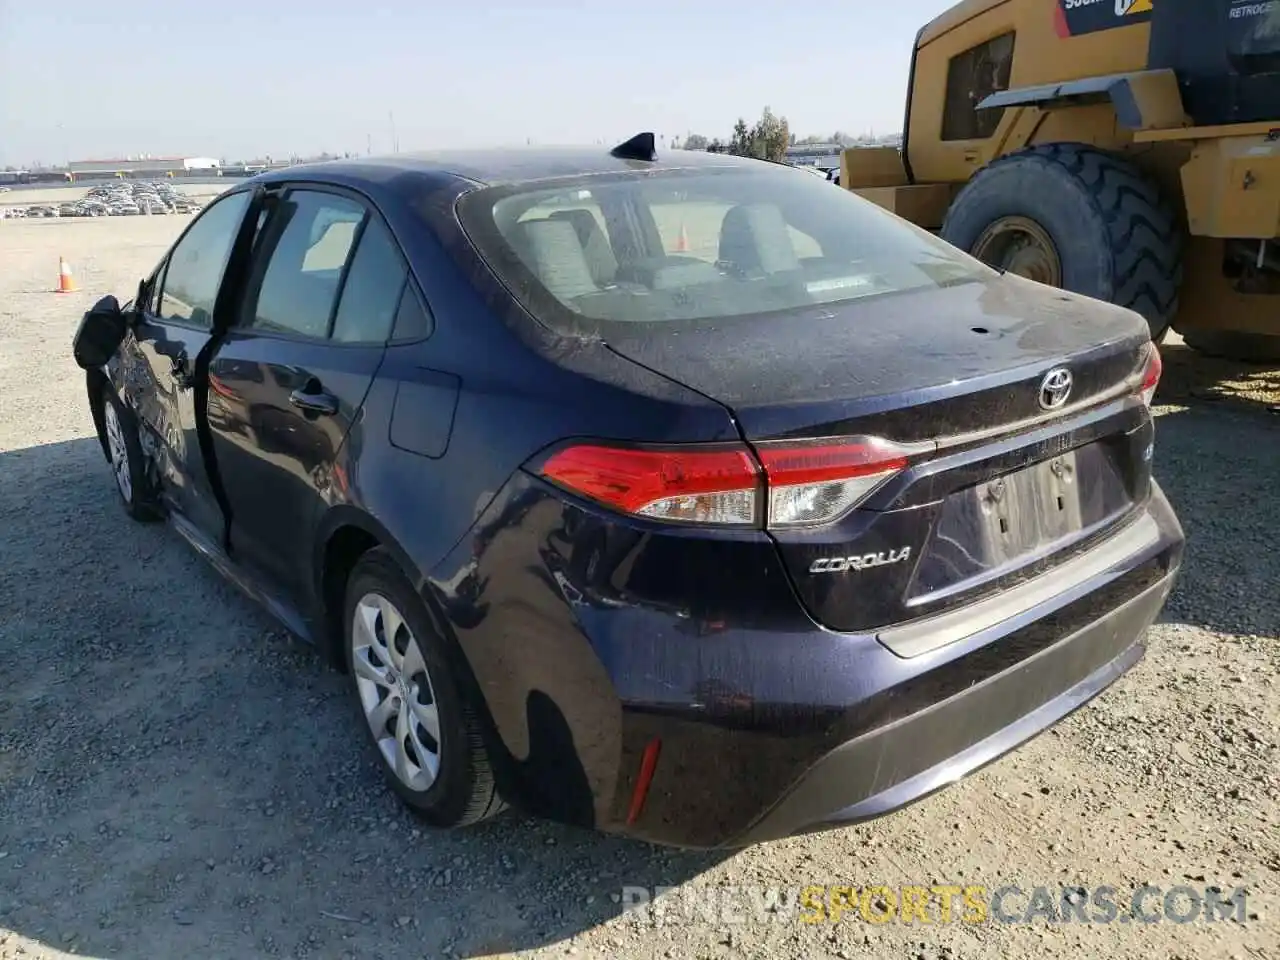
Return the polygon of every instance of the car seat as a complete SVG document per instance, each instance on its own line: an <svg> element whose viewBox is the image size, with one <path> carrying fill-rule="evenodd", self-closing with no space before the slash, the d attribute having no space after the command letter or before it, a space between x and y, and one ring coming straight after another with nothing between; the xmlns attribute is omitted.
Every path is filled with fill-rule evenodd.
<svg viewBox="0 0 1280 960"><path fill-rule="evenodd" d="M572 223L565 219L548 219L527 220L519 224L520 241L516 247L529 268L553 296L562 301L569 301L588 294L599 292L599 288L592 275L583 246Z"/></svg>
<svg viewBox="0 0 1280 960"><path fill-rule="evenodd" d="M770 204L743 204L731 208L726 214L721 224L719 244L719 259L722 265L737 275L748 278L763 277L798 270L800 265L787 225L778 207Z"/></svg>
<svg viewBox="0 0 1280 960"><path fill-rule="evenodd" d="M596 284L602 287L614 282L618 269L618 261L611 247L608 239L595 216L589 210L583 209L560 210L551 214L549 219L566 221L572 224L582 246L590 272Z"/></svg>

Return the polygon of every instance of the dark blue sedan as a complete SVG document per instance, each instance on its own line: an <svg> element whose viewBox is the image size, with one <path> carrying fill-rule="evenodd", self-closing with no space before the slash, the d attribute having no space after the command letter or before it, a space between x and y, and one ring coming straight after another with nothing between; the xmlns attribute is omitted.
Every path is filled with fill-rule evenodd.
<svg viewBox="0 0 1280 960"><path fill-rule="evenodd" d="M644 134L613 150L532 150L346 161L280 170L235 186L201 212L124 307L108 296L84 316L74 345L97 430L126 511L137 520L164 518L221 571L350 674L354 704L393 790L429 823L448 828L487 819L509 802L533 814L684 847L738 845L871 818L926 795L1026 741L1095 695L1133 665L1179 571L1184 534L1153 477L1152 399L1161 364L1138 314L996 271L848 192L787 166L690 151L658 156Z"/></svg>

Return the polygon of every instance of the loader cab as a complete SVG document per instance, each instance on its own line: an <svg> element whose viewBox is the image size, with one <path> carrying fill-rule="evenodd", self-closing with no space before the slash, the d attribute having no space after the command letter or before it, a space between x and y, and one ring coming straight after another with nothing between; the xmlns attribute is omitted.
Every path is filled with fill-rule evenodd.
<svg viewBox="0 0 1280 960"><path fill-rule="evenodd" d="M1147 63L1151 69L1170 68L1178 75L1186 111L1195 126L1256 122L1275 119L1280 101L1280 4L1266 0L1162 0L1154 5Z"/></svg>

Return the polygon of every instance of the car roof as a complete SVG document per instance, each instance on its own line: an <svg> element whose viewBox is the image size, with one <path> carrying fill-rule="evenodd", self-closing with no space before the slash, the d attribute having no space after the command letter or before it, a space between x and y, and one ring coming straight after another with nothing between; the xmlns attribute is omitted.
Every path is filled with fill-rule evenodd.
<svg viewBox="0 0 1280 960"><path fill-rule="evenodd" d="M756 168L762 161L703 151L659 150L654 161L612 157L609 146L588 147L533 147L410 153L299 165L259 175L254 181L317 179L361 180L366 179L386 180L390 174L403 173L447 175L485 185L506 185L562 177L585 176L618 172L720 167Z"/></svg>

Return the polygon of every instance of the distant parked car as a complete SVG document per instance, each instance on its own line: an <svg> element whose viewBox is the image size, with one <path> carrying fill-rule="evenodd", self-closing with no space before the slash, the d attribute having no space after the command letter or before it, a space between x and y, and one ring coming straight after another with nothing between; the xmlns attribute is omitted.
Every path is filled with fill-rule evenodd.
<svg viewBox="0 0 1280 960"><path fill-rule="evenodd" d="M47 205L32 205L27 208L26 213L27 217L55 217L59 214L55 208Z"/></svg>
<svg viewBox="0 0 1280 960"><path fill-rule="evenodd" d="M64 203L59 206L58 210L59 216L66 217L72 217L80 215L78 205L74 203Z"/></svg>

